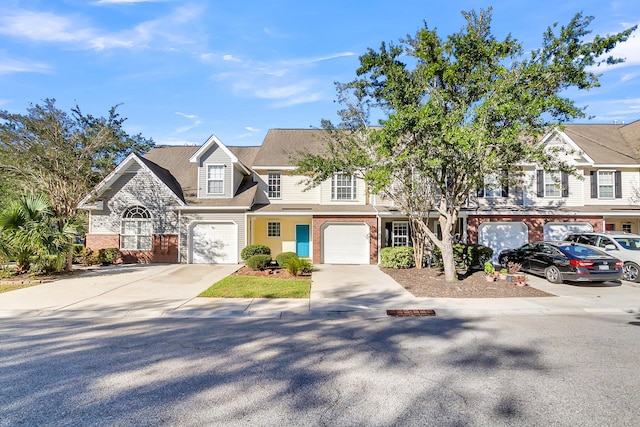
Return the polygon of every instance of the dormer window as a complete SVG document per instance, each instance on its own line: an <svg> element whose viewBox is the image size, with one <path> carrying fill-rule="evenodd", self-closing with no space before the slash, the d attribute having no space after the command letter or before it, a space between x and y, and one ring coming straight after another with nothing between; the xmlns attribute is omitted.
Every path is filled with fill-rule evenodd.
<svg viewBox="0 0 640 427"><path fill-rule="evenodd" d="M207 194L224 194L224 165L207 165Z"/></svg>
<svg viewBox="0 0 640 427"><path fill-rule="evenodd" d="M332 177L331 196L331 200L356 200L356 179L349 175L341 173L337 173Z"/></svg>

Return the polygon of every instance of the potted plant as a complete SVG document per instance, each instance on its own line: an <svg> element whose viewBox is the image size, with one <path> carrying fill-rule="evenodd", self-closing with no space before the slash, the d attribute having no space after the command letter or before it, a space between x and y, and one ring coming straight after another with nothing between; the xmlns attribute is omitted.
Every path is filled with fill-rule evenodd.
<svg viewBox="0 0 640 427"><path fill-rule="evenodd" d="M486 261L484 264L484 272L486 273L486 277L488 282L493 282L495 279L494 275L495 271L495 267L493 265L490 261Z"/></svg>
<svg viewBox="0 0 640 427"><path fill-rule="evenodd" d="M499 272L499 279L501 280L505 280L507 279L507 275L508 271L506 268L502 268Z"/></svg>
<svg viewBox="0 0 640 427"><path fill-rule="evenodd" d="M514 278L515 276L519 271L521 267L521 263L509 262L507 265L507 281L510 282L515 282Z"/></svg>

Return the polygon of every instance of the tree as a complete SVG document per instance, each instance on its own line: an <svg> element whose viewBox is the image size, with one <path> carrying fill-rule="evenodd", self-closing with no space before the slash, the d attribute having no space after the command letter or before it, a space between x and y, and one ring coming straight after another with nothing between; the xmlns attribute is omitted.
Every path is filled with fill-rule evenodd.
<svg viewBox="0 0 640 427"><path fill-rule="evenodd" d="M107 118L83 114L78 106L74 107L69 115L55 106L55 99L45 99L42 105L32 105L24 115L0 111L0 182L18 182L21 192L41 192L48 195L54 215L61 230L77 216L77 206L84 196L123 159L132 152L142 154L153 146L153 140L144 138L139 134L131 136L122 128L125 121L117 112L117 106L111 107ZM69 252L67 267L71 267L71 252Z"/></svg>
<svg viewBox="0 0 640 427"><path fill-rule="evenodd" d="M514 172L500 179L517 179L517 165L531 162L548 169L574 170L555 153L545 151L539 143L540 136L552 127L584 115L584 110L563 94L568 88L589 89L600 86L593 67L624 61L606 55L619 43L627 40L636 27L611 36L587 38L591 32L588 28L593 18L576 14L566 26L553 25L544 33L541 47L527 54L511 35L500 41L491 34L491 10L462 12L467 24L458 32L443 39L426 25L413 37L409 36L398 45L382 43L378 51L370 49L361 57L356 79L345 84L337 84L338 100L345 108L338 112L342 121L337 125L322 121L328 149L319 155L300 150L295 157L299 173L309 173L306 186L315 186L338 171L364 178L372 192L391 198L418 231L415 239L426 237L441 250L446 281L456 280L452 241L461 208L468 198L484 185L485 176L501 170ZM442 233L438 237L428 226L427 218L430 211L435 211ZM371 110L382 114L379 127L370 127Z"/></svg>

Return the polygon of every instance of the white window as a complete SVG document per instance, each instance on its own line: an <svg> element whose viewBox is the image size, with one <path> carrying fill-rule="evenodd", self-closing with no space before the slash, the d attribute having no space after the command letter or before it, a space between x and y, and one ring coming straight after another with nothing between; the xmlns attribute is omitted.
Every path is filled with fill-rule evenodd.
<svg viewBox="0 0 640 427"><path fill-rule="evenodd" d="M333 200L355 200L356 196L356 179L349 175L341 173L337 173L332 177L331 198Z"/></svg>
<svg viewBox="0 0 640 427"><path fill-rule="evenodd" d="M124 250L151 250L152 246L152 221L150 212L142 206L134 206L127 209L124 213L121 222L121 241L120 248Z"/></svg>
<svg viewBox="0 0 640 427"><path fill-rule="evenodd" d="M484 183L484 197L503 197L503 190L499 174L490 174L485 176Z"/></svg>
<svg viewBox="0 0 640 427"><path fill-rule="evenodd" d="M268 222L267 225L267 236L270 237L280 237L281 233L281 226L280 222Z"/></svg>
<svg viewBox="0 0 640 427"><path fill-rule="evenodd" d="M561 179L561 175L560 171L544 171L544 197L562 197Z"/></svg>
<svg viewBox="0 0 640 427"><path fill-rule="evenodd" d="M224 165L207 165L207 194L224 194Z"/></svg>
<svg viewBox="0 0 640 427"><path fill-rule="evenodd" d="M615 178L614 171L598 171L598 198L614 198L614 190Z"/></svg>
<svg viewBox="0 0 640 427"><path fill-rule="evenodd" d="M406 221L394 221L392 227L392 246L409 246L409 223Z"/></svg>
<svg viewBox="0 0 640 427"><path fill-rule="evenodd" d="M281 172L269 172L268 175L268 197L271 198L277 198L275 199L281 198Z"/></svg>

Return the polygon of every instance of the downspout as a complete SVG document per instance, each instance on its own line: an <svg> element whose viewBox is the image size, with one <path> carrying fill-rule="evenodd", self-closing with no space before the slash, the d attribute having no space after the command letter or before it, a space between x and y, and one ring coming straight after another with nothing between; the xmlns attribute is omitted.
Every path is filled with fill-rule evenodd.
<svg viewBox="0 0 640 427"><path fill-rule="evenodd" d="M382 237L381 228L381 218L379 214L379 211L375 205L372 205L372 206L376 212L377 226L377 261L378 265L380 264L381 260L380 256L381 244L381 235Z"/></svg>
<svg viewBox="0 0 640 427"><path fill-rule="evenodd" d="M178 210L178 263L181 263L181 238L182 234L181 227L181 210Z"/></svg>

